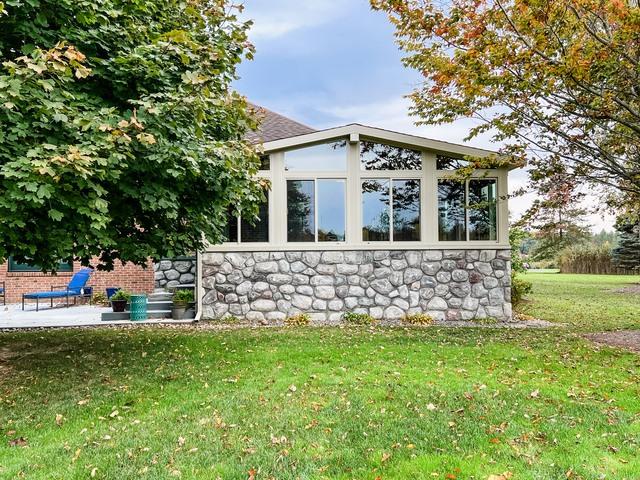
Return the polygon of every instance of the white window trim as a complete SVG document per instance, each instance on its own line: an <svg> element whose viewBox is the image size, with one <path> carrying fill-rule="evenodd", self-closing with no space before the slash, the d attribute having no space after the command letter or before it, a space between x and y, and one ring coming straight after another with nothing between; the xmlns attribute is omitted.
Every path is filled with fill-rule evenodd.
<svg viewBox="0 0 640 480"><path fill-rule="evenodd" d="M205 251L285 251L308 250L395 250L420 249L508 249L508 172L506 168L473 171L471 178L497 179L497 202L496 215L497 241L478 240L448 241L438 241L438 197L437 186L440 179L451 179L454 173L449 170L436 170L436 154L447 154L446 151L426 150L421 146L366 137L354 142L347 139L347 171L317 171L285 170L284 156L285 150L267 152L270 157L270 170L260 171L256 177L270 180L272 189L269 193L269 242L242 243L240 225L238 225L239 242L208 246ZM314 180L318 179L345 179L345 217L345 242L287 242L287 180ZM366 242L362 240L362 209L361 180L376 178L394 180L419 179L421 191L420 220L420 241L372 241ZM422 170L399 170L393 171L365 170L361 167L360 154L360 140L378 142L422 151ZM318 227L317 184L315 189L316 203L316 240ZM335 137L322 140L328 143L345 138ZM288 151L297 147L287 146ZM389 202L392 207L392 194ZM389 229L394 230L392 222Z"/></svg>
<svg viewBox="0 0 640 480"><path fill-rule="evenodd" d="M312 171L310 176L306 174L300 175L285 175L285 181L314 181L314 232L315 242L303 242L287 241L288 244L308 244L323 245L327 244L331 245L338 244L345 244L348 242L348 238L346 229L347 225L346 207L347 203L347 194L348 182L346 172L339 172L332 176L320 175L314 175ZM344 182L345 226L344 224L345 237L344 241L333 242L319 241L318 236L319 229L318 204L318 180L340 180ZM285 227L288 235L288 208L285 214ZM285 197L287 193L285 192Z"/></svg>

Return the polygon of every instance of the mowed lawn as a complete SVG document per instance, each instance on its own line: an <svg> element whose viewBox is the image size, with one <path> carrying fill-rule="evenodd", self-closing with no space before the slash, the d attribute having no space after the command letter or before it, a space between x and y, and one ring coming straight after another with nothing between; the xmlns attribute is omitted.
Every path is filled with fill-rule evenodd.
<svg viewBox="0 0 640 480"><path fill-rule="evenodd" d="M588 331L605 331L621 329L640 329L640 276L590 275L546 273L527 273L521 277L534 283L534 293L528 297L531 301L524 303L518 310L546 320L565 324L573 330ZM636 287L635 294L628 291L631 287Z"/></svg>
<svg viewBox="0 0 640 480"><path fill-rule="evenodd" d="M175 329L77 330L0 334L0 478L52 479L99 478L304 479L309 478L406 479L603 479L640 479L640 356L620 350L595 346L580 336L582 331L640 326L640 301L610 292L635 279L529 274L537 291L525 308L544 318L570 326L543 330L458 329L304 328L218 331Z"/></svg>

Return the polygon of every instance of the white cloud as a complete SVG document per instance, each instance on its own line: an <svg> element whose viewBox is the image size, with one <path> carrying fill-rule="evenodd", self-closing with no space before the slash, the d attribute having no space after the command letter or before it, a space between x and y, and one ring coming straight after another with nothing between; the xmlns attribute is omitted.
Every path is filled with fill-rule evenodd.
<svg viewBox="0 0 640 480"><path fill-rule="evenodd" d="M243 18L253 20L254 24L249 35L252 40L269 39L281 37L293 31L304 28L308 28L328 23L345 14L349 4L353 4L353 0L246 0Z"/></svg>

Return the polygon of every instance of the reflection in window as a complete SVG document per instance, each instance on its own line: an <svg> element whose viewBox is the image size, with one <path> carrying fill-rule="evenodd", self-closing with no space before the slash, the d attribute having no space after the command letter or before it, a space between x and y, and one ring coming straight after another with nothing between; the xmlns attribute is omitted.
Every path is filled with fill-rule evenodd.
<svg viewBox="0 0 640 480"><path fill-rule="evenodd" d="M285 170L289 171L293 170L302 171L346 171L347 154L346 141L342 140L335 142L322 144L285 152Z"/></svg>
<svg viewBox="0 0 640 480"><path fill-rule="evenodd" d="M439 223L439 241L462 241L466 240L465 219L465 183L452 180L438 180L438 201Z"/></svg>
<svg viewBox="0 0 640 480"><path fill-rule="evenodd" d="M437 170L455 170L469 166L469 162L462 159L444 156L442 155L437 155L436 160L436 166Z"/></svg>
<svg viewBox="0 0 640 480"><path fill-rule="evenodd" d="M227 224L225 228L224 234L228 242L237 243L239 239L238 238L238 218L235 214L234 208L231 206L229 206L227 214Z"/></svg>
<svg viewBox="0 0 640 480"><path fill-rule="evenodd" d="M390 241L390 233L389 222L390 218L389 205L389 180L383 179L372 179L362 181L362 204L363 226L363 241Z"/></svg>
<svg viewBox="0 0 640 480"><path fill-rule="evenodd" d="M367 170L422 170L421 152L413 150L372 142L362 141L360 155L362 169Z"/></svg>
<svg viewBox="0 0 640 480"><path fill-rule="evenodd" d="M420 241L420 180L393 180L393 226L394 224L393 237L394 241Z"/></svg>
<svg viewBox="0 0 640 480"><path fill-rule="evenodd" d="M311 242L315 241L315 213L314 209L315 187L313 180L287 180L287 237L289 242Z"/></svg>
<svg viewBox="0 0 640 480"><path fill-rule="evenodd" d="M264 200L259 204L258 218L252 222L248 219L242 218L238 219L233 208L229 206L228 215L228 221L224 233L228 242L236 243L239 242L244 243L269 242L269 212L268 193L266 190ZM240 230L238 230L238 223L240 223Z"/></svg>
<svg viewBox="0 0 640 480"><path fill-rule="evenodd" d="M253 224L244 218L241 218L241 242L253 243L258 242L269 242L269 221L268 214L269 210L268 197L268 192L265 192L265 198L259 205L258 219L255 220Z"/></svg>
<svg viewBox="0 0 640 480"><path fill-rule="evenodd" d="M259 170L270 170L270 156L268 155L261 155L260 158L260 166Z"/></svg>
<svg viewBox="0 0 640 480"><path fill-rule="evenodd" d="M44 270L40 266L27 263L21 263L17 261L11 256L9 256L8 263L8 272L41 272ZM73 272L73 262L60 262L55 270L58 272Z"/></svg>
<svg viewBox="0 0 640 480"><path fill-rule="evenodd" d="M317 183L317 200L318 222L318 241L323 242L340 242L345 241L345 180L341 179L320 179L316 181Z"/></svg>
<svg viewBox="0 0 640 480"><path fill-rule="evenodd" d="M469 240L497 240L496 203L497 196L495 179L473 179L469 181Z"/></svg>

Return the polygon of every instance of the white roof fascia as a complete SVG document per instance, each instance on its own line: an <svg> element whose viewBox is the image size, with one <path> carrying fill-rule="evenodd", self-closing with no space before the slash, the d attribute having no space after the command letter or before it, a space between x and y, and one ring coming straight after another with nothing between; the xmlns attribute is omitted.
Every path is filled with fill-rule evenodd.
<svg viewBox="0 0 640 480"><path fill-rule="evenodd" d="M421 137L358 124L342 126L264 143L263 147L266 153L281 150L289 149L341 137L348 137L352 138L356 135L376 140L383 140L405 146L446 153L451 153L464 156L483 157L497 154L497 152L488 150Z"/></svg>

